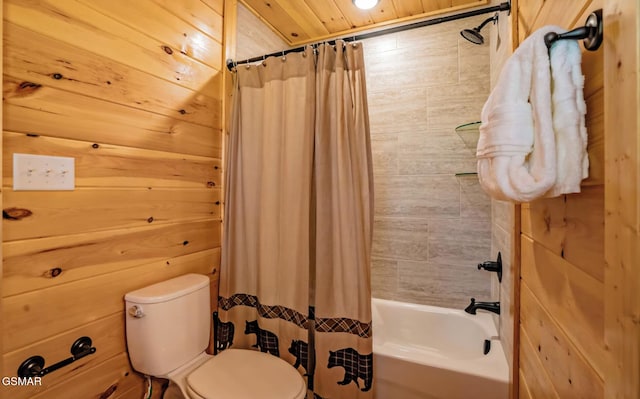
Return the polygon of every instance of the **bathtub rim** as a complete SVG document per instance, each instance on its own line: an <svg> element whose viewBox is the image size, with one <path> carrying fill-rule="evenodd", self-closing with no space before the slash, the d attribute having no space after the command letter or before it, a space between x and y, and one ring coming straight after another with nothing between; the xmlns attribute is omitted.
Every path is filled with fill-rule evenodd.
<svg viewBox="0 0 640 399"><path fill-rule="evenodd" d="M378 356L387 357L414 363L429 367L444 368L508 384L510 375L508 363L502 344L499 338L497 329L491 314L480 312L476 315L470 315L462 310L421 304L410 303L378 298L372 298L372 317L375 321L375 302L406 311L424 311L442 314L451 314L468 320L480 326L491 342L491 350L486 356L470 359L446 358L435 356L427 351L419 351L412 347L403 348L394 343L376 341L375 336L377 323L373 320L373 353Z"/></svg>

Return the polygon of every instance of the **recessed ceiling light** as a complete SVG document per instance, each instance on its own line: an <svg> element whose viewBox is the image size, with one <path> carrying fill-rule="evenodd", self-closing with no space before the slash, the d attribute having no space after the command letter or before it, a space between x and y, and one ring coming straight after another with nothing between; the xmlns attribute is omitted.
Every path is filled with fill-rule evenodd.
<svg viewBox="0 0 640 399"><path fill-rule="evenodd" d="M366 10L370 9L374 7L378 4L378 0L353 0L354 5L360 9L365 10Z"/></svg>

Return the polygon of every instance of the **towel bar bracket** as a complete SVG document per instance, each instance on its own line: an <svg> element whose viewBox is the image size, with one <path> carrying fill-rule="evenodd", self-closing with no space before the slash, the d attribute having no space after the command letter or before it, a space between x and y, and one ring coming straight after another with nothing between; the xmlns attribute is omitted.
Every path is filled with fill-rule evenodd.
<svg viewBox="0 0 640 399"><path fill-rule="evenodd" d="M603 40L603 26L602 9L598 9L590 14L587 19L584 26L575 29L564 33L559 34L554 32L547 33L544 37L545 44L549 50L554 42L560 40L583 40L583 43L586 49L590 51L596 51L600 46Z"/></svg>

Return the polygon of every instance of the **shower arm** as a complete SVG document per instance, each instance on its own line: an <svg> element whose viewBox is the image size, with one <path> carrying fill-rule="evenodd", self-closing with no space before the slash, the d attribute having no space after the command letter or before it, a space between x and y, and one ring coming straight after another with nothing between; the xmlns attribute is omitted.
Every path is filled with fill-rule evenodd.
<svg viewBox="0 0 640 399"><path fill-rule="evenodd" d="M490 18L487 19L481 23L478 27L474 28L475 31L480 32L484 26L485 26L490 22L494 22L494 25L498 19L498 13L495 14L495 15Z"/></svg>

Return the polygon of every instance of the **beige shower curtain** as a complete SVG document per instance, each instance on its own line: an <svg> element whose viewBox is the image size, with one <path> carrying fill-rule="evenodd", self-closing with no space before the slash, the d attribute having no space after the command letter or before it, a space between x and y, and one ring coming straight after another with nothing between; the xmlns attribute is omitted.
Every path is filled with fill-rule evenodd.
<svg viewBox="0 0 640 399"><path fill-rule="evenodd" d="M232 127L228 141L224 231L219 305L220 319L216 322L217 348L222 350L228 347L247 348L252 347L281 357L294 365L307 380L310 389L309 398L340 399L369 399L373 397L370 266L373 201L372 171L362 45L338 42L336 46L320 45L315 56L311 49L281 57L268 58L262 65L237 68Z"/></svg>
<svg viewBox="0 0 640 399"><path fill-rule="evenodd" d="M314 377L314 391L324 398L372 398L372 361L370 261L373 213L373 180L362 44L338 44L334 50L331 46L319 46L316 73L315 174L315 237L315 341L316 371Z"/></svg>

